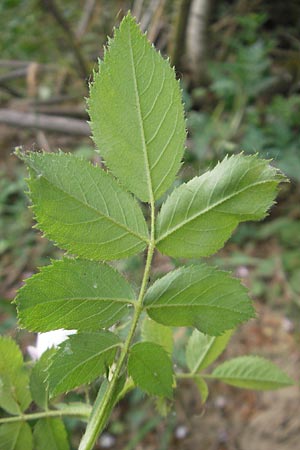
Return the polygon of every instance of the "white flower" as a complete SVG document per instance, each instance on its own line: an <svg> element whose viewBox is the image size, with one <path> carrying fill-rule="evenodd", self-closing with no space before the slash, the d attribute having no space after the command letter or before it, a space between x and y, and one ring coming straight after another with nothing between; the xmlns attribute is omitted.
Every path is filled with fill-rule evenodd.
<svg viewBox="0 0 300 450"><path fill-rule="evenodd" d="M44 352L48 349L54 346L55 347L65 340L66 340L69 335L76 333L76 330L69 330L60 329L44 333L40 333L37 335L36 344L35 346L27 346L27 350L31 358L35 360L39 359Z"/></svg>

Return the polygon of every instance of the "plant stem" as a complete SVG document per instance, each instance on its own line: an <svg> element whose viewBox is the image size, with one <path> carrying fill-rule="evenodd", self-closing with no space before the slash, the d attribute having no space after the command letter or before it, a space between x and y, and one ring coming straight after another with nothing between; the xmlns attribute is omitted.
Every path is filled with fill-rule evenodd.
<svg viewBox="0 0 300 450"><path fill-rule="evenodd" d="M49 410L41 412L28 414L22 414L17 416L2 418L0 418L0 424L11 423L25 421L35 420L43 418L53 417L72 416L83 418L82 417L88 419L90 412L88 412L84 413L83 411L79 413L79 412L75 410L73 412L72 410L68 408L69 409L53 410Z"/></svg>
<svg viewBox="0 0 300 450"><path fill-rule="evenodd" d="M106 425L107 421L116 402L115 395L118 381L129 352L130 347L135 333L140 316L143 310L143 302L149 278L153 256L155 248L155 210L154 199L152 199L150 203L151 211L151 221L150 238L144 272L138 298L135 304L135 310L131 326L126 340L122 349L110 382L103 396L103 393L100 388L84 435L80 443L79 450L92 450L100 433L101 433Z"/></svg>

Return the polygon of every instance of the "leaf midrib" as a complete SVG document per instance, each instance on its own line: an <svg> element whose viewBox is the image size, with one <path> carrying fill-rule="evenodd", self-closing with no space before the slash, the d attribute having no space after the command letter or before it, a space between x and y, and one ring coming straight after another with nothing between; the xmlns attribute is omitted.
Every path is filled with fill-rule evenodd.
<svg viewBox="0 0 300 450"><path fill-rule="evenodd" d="M139 92L136 72L133 52L131 31L129 27L129 46L130 60L132 68L133 80L137 111L139 125L140 129L142 144L142 148L144 156L145 165L147 182L150 202L153 204L154 202L154 196L151 175L150 167L147 148L143 119L141 108Z"/></svg>
<svg viewBox="0 0 300 450"><path fill-rule="evenodd" d="M171 231L167 231L156 240L156 244L157 244L178 230L194 220L207 213L218 206L248 190L256 186L272 182L275 182L275 180L268 180L264 181L261 181L256 183L252 183L252 184L229 195L207 207L198 213L197 213L193 215L189 218L184 220L177 225L173 227ZM240 214L235 214L238 215L242 215Z"/></svg>
<svg viewBox="0 0 300 450"><path fill-rule="evenodd" d="M101 297L63 297L61 298L57 298L46 301L40 302L32 306L28 307L29 308L34 308L38 306L41 306L54 303L62 302L67 301L65 302L72 301L83 301L81 302L90 301L107 301L126 304L131 303L133 306L137 300L133 299L111 298L112 297L107 298Z"/></svg>
<svg viewBox="0 0 300 450"><path fill-rule="evenodd" d="M79 199L65 190L60 187L59 187L49 180L49 178L43 174L42 173L42 178L44 178L49 184L53 186L59 191L60 191L75 201L96 213L102 218L104 218L112 223L128 232L128 234L132 235L145 242L148 244L148 238L145 237L141 235L130 229L123 224L115 220L110 216L108 216L98 210L91 205ZM36 169L31 166L32 169L37 173Z"/></svg>

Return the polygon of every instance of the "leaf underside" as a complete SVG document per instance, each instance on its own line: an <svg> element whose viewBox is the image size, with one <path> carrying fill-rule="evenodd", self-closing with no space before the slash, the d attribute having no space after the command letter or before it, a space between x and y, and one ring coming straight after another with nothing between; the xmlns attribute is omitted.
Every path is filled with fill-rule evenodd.
<svg viewBox="0 0 300 450"><path fill-rule="evenodd" d="M194 330L188 341L187 345L186 354L186 359L187 365L191 372L194 373L201 371L207 367L218 358L223 351L227 346L230 339L232 335L232 330L229 330L220 336L209 336L202 333L197 330Z"/></svg>
<svg viewBox="0 0 300 450"><path fill-rule="evenodd" d="M116 351L120 344L119 337L108 331L101 331L97 333L83 333L70 336L67 341L63 342L53 357L52 362L49 368L49 388L51 396L66 392L83 384L89 383L99 376L104 374L113 361Z"/></svg>
<svg viewBox="0 0 300 450"><path fill-rule="evenodd" d="M99 72L95 76L90 88L89 111L94 140L107 165L114 175L120 179L122 183L142 201L149 201L153 198L158 199L171 185L180 166L186 134L184 116L179 85L175 78L175 74L168 61L162 58L141 32L134 19L128 14L115 32L114 39L110 40L108 49L105 53L104 61L99 63Z"/></svg>
<svg viewBox="0 0 300 450"><path fill-rule="evenodd" d="M94 166L88 162L69 154L59 153L54 154L32 152L21 155L29 169L30 176L28 183L30 190L29 194L33 204L33 210L39 227L44 233L46 237L55 241L60 247L77 256L94 260L110 260L122 258L140 252L145 248L148 241L148 232L146 223L141 210L131 195L122 189L115 179L99 167Z"/></svg>
<svg viewBox="0 0 300 450"><path fill-rule="evenodd" d="M139 342L132 347L130 351L128 363L128 372L136 385L149 394L171 398L173 395L172 387L173 383L173 373L171 360L165 350L159 345L152 342Z"/></svg>
<svg viewBox="0 0 300 450"><path fill-rule="evenodd" d="M162 253L176 257L195 257L208 256L220 249L229 238L239 222L250 220L259 220L265 217L276 196L278 184L285 179L278 170L269 165L267 161L258 159L256 155L252 156L235 155L225 159L212 170L199 177L197 177L175 189L163 205L157 219L157 247Z"/></svg>
<svg viewBox="0 0 300 450"><path fill-rule="evenodd" d="M130 311L128 307L135 299L135 295L131 287L119 273L107 264L91 261L65 258L60 261L53 261L53 264L42 268L40 273L27 280L25 285L20 289L16 299L20 326L24 327L32 331L43 332L62 328L67 329L74 329L82 331L92 331L111 326Z"/></svg>
<svg viewBox="0 0 300 450"><path fill-rule="evenodd" d="M258 356L241 356L225 362L216 368L213 372L210 377L219 379L226 383L234 386L248 389L263 390L271 390L285 387L293 385L294 383L292 379L278 367L270 361Z"/></svg>
<svg viewBox="0 0 300 450"><path fill-rule="evenodd" d="M238 279L231 278L229 274L203 264L204 265L182 267L168 274L154 283L147 292L145 298L145 305L148 315L154 320L164 325L173 326L193 326L204 333L215 336L221 334L225 331L233 328L238 324L254 316L254 311L245 289Z"/></svg>

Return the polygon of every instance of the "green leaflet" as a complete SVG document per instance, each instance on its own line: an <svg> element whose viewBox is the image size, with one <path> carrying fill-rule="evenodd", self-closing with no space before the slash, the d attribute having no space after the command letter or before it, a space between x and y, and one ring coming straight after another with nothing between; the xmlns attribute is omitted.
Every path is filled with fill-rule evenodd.
<svg viewBox="0 0 300 450"><path fill-rule="evenodd" d="M188 367L192 373L198 372L204 369L217 359L227 346L230 339L232 335L232 330L227 331L220 336L209 336L202 333L197 330L194 330L188 341L186 352L186 360Z"/></svg>
<svg viewBox="0 0 300 450"><path fill-rule="evenodd" d="M96 260L110 260L122 258L142 251L145 247L148 240L147 226L141 211L138 205L129 193L125 192L113 178L99 167L94 166L88 162L67 154L59 153L55 154L30 152L20 156L30 168L30 177L28 181L33 208L39 227L47 237L57 242L58 245L69 252L81 257Z"/></svg>
<svg viewBox="0 0 300 450"><path fill-rule="evenodd" d="M156 322L147 317L146 316L142 324L141 331L143 341L148 341L153 342L163 347L166 352L171 355L173 351L173 336L172 329Z"/></svg>
<svg viewBox="0 0 300 450"><path fill-rule="evenodd" d="M34 429L33 437L34 437L35 450L69 450L70 447L68 441L67 432L64 424L62 420L58 418L49 418L45 419L41 419L35 424Z"/></svg>
<svg viewBox="0 0 300 450"><path fill-rule="evenodd" d="M14 423L10 423L4 424L0 426L0 450L33 450L33 442L31 430L30 426L25 422L21 422Z"/></svg>
<svg viewBox="0 0 300 450"><path fill-rule="evenodd" d="M104 61L99 64L99 73L95 75L90 89L89 110L94 140L107 165L114 175L118 177L127 188L143 201L149 201L160 198L173 182L182 158L186 133L180 88L168 61L163 59L141 32L133 17L129 13L122 22L119 29L115 31L114 39L110 40L108 49L105 53Z"/></svg>
<svg viewBox="0 0 300 450"><path fill-rule="evenodd" d="M104 374L113 361L117 349L120 345L120 341L118 337L109 331L100 331L97 333L83 333L70 336L67 341L63 342L53 357L52 362L49 368L49 388L51 396L68 391L85 383L89 383L99 376Z"/></svg>
<svg viewBox="0 0 300 450"><path fill-rule="evenodd" d="M176 257L192 257L209 256L221 248L239 223L248 220L259 220L265 217L268 209L272 205L277 192L278 183L285 180L279 171L269 165L267 161L258 159L256 155L250 156L237 155L225 159L212 170L199 177L196 177L187 183L182 185L172 193L163 205L157 220L157 247L163 253Z"/></svg>
<svg viewBox="0 0 300 450"><path fill-rule="evenodd" d="M171 272L154 283L146 293L144 304L148 315L154 320L164 325L173 326L193 326L207 334L218 335L253 317L254 311L245 289L238 279L231 278L229 274L203 264L204 265L183 267Z"/></svg>
<svg viewBox="0 0 300 450"><path fill-rule="evenodd" d="M27 371L24 367L22 354L16 343L10 338L4 337L0 337L0 408L2 408L11 414L18 415L25 411L31 402L31 398L29 388L29 376Z"/></svg>
<svg viewBox="0 0 300 450"><path fill-rule="evenodd" d="M33 401L41 408L45 410L48 408L48 382L46 381L47 375L47 371L50 361L50 359L56 350L54 348L50 348L41 355L40 359L38 359L32 369L30 376L30 389Z"/></svg>
<svg viewBox="0 0 300 450"><path fill-rule="evenodd" d="M148 393L154 395L172 398L173 394L173 373L171 360L165 350L160 345L150 342L140 342L131 347L128 363L128 372L137 386Z"/></svg>
<svg viewBox="0 0 300 450"><path fill-rule="evenodd" d="M255 356L241 356L227 361L216 368L209 377L219 379L228 384L243 388L259 390L271 390L289 386L294 384L293 380L277 366L271 362L261 357Z"/></svg>
<svg viewBox="0 0 300 450"><path fill-rule="evenodd" d="M42 268L40 273L27 280L25 285L19 291L16 301L18 308L20 325L32 331L44 332L61 328L68 329L75 329L83 331L91 331L110 326L130 311L129 307L135 300L135 295L131 287L119 273L107 264L84 260L76 260L68 258L58 261L53 261L53 264Z"/></svg>

